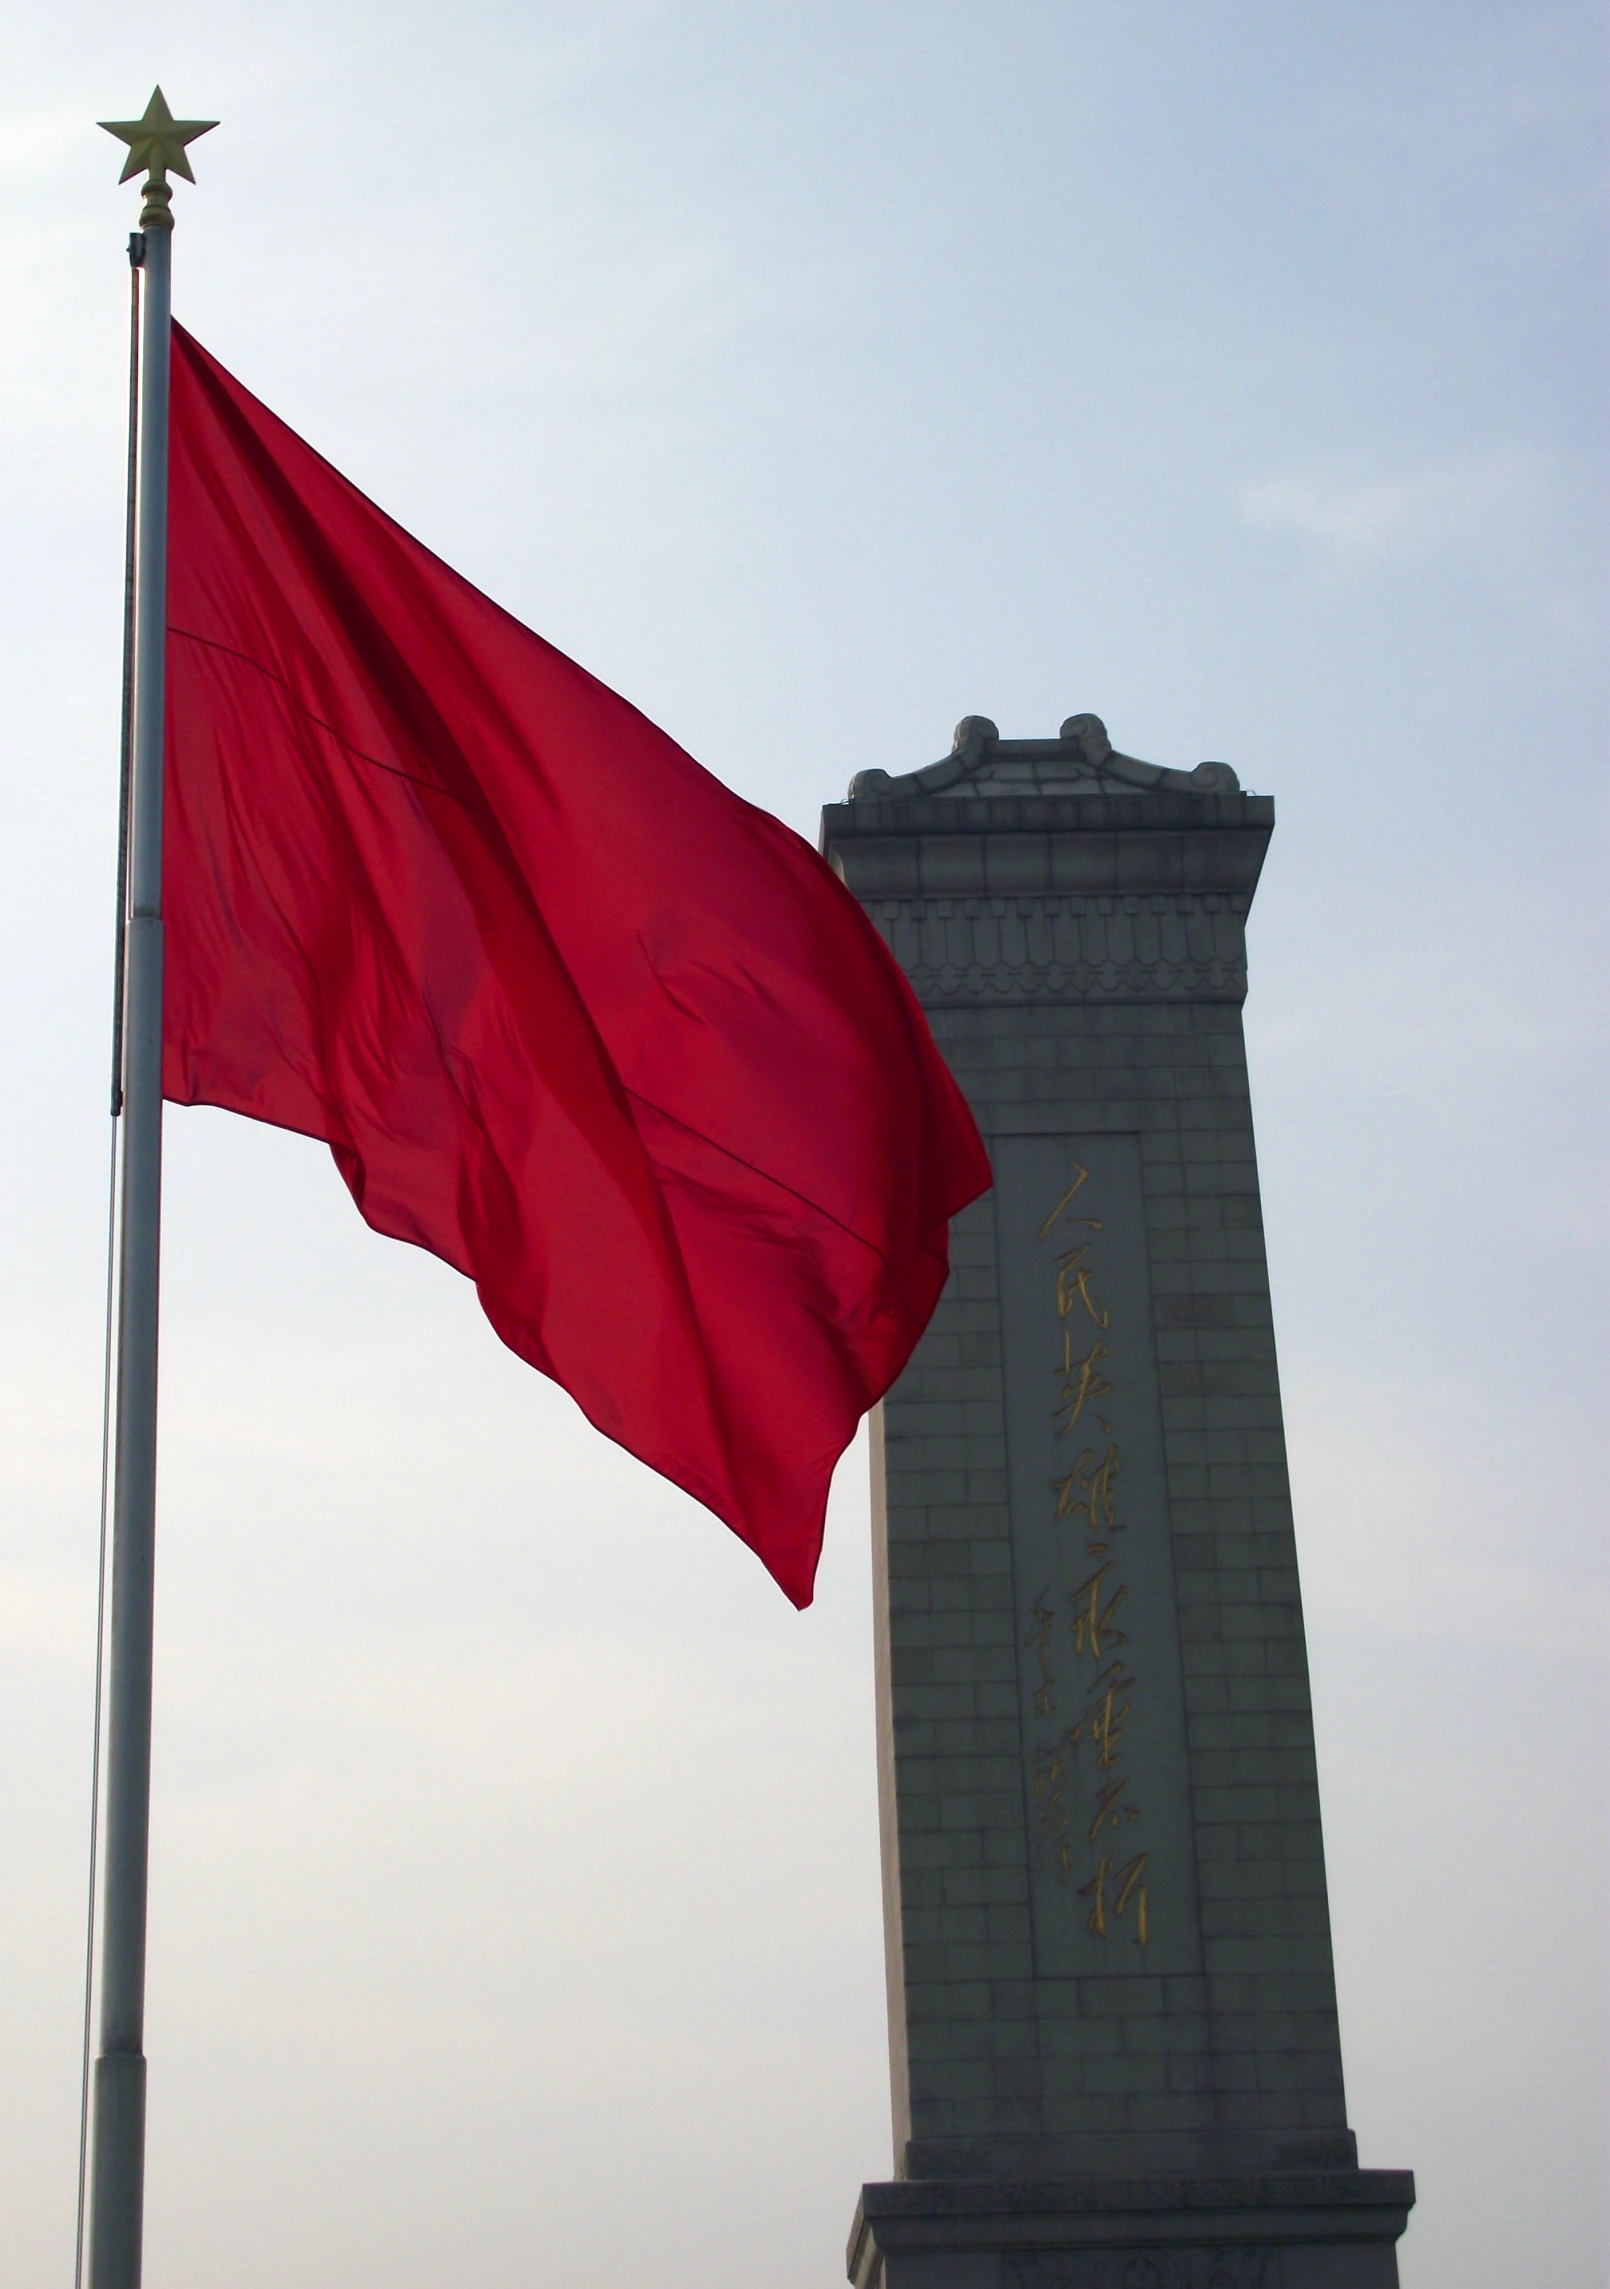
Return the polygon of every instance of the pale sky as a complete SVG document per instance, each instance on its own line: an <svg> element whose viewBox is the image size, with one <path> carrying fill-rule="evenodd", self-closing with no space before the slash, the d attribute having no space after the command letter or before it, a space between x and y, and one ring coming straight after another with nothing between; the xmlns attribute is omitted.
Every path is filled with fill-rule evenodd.
<svg viewBox="0 0 1610 2289"><path fill-rule="evenodd" d="M1419 2175L1405 2289L1602 2289L1605 2281L1604 43L1600 9L1538 0L2 1L0 1055L0 2213L7 2289L71 2278L100 1378L128 232L138 214L95 121L138 113L158 77L178 113L223 119L176 190L176 310L255 391L424 540L661 723L732 786L811 833L858 768L918 766L984 712L1013 737L1099 712L1128 753L1188 767L1204 756L1278 800L1246 1015L1308 1618L1350 2112L1364 2160ZM308 1143L211 1112L170 1114L149 2046L149 2289L831 2289L860 2183L890 2170L871 1699L866 1463L853 1449L837 1488L817 1607L795 1615L754 1560L696 1507L608 1446L482 1324L468 1286L419 1253L378 1240Z"/></svg>

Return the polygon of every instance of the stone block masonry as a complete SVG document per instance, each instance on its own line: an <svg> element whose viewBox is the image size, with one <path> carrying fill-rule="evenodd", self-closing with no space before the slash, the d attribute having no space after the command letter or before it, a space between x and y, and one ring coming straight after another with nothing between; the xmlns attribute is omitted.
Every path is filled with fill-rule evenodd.
<svg viewBox="0 0 1610 2289"><path fill-rule="evenodd" d="M1413 2188L1406 2172L1359 2172L1344 2101L1305 1649L1241 1019L1247 913L1273 826L1273 808L1219 763L1173 773L1116 754L1088 715L1051 740L1010 742L970 717L945 761L901 779L866 772L823 818L823 848L900 959L985 1133L996 1186L954 1226L951 1282L916 1356L873 1420L878 1739L896 2182L864 2189L851 2247L851 2278L873 2289L1387 2289Z"/></svg>

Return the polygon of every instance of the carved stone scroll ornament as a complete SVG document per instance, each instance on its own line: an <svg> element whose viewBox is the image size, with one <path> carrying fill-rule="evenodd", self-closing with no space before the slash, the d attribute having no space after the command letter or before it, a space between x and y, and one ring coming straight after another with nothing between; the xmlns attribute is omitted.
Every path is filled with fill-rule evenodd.
<svg viewBox="0 0 1610 2289"><path fill-rule="evenodd" d="M1191 772L1166 768L1123 755L1114 749L1101 719L1088 713L1066 718L1056 739L1002 740L994 722L983 716L967 716L957 725L951 754L928 767L898 776L876 768L860 772L852 780L847 794L850 802L942 795L949 799L1140 791L1202 795L1237 792L1238 776L1226 762L1204 761Z"/></svg>

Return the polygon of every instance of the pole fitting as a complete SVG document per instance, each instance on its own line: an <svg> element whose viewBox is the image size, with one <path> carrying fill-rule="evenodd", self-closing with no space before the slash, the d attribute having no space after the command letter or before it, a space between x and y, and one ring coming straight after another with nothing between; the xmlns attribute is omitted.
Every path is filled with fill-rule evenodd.
<svg viewBox="0 0 1610 2289"><path fill-rule="evenodd" d="M171 190L168 184L153 173L142 186L143 202L140 217L141 234L153 228L172 229Z"/></svg>

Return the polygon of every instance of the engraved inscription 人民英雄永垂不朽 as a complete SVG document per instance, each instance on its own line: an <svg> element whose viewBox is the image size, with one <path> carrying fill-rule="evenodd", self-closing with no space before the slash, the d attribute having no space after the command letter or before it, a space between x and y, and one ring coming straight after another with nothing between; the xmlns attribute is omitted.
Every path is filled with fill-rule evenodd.
<svg viewBox="0 0 1610 2289"><path fill-rule="evenodd" d="M1023 1779L1035 1962L1046 1977L1189 1972L1199 1967L1188 1757L1151 1276L1146 1183L1138 1137L1125 1131L1074 1137L1025 1132L992 1137Z"/></svg>
<svg viewBox="0 0 1610 2289"><path fill-rule="evenodd" d="M1040 1866L1063 1884L1076 1883L1090 1936L1103 1940L1123 1925L1143 1950L1149 1941L1150 1897L1144 1811L1126 1739L1138 1682L1124 1654L1129 1642L1123 1610L1131 1592L1122 1554L1129 1525L1118 1494L1124 1459L1108 1407L1116 1389L1107 1371L1112 1313L1099 1288L1101 1218L1082 1212L1089 1170L1077 1164L1072 1181L1036 1232L1055 1300L1058 1349L1053 1359L1050 1416L1065 1468L1047 1489L1061 1538L1070 1538L1080 1561L1063 1624L1049 1582L1034 1597L1027 1637L1039 1665L1034 1714L1061 1727L1034 1745L1034 1786ZM1065 1685L1069 1701L1059 1710L1059 1685Z"/></svg>

